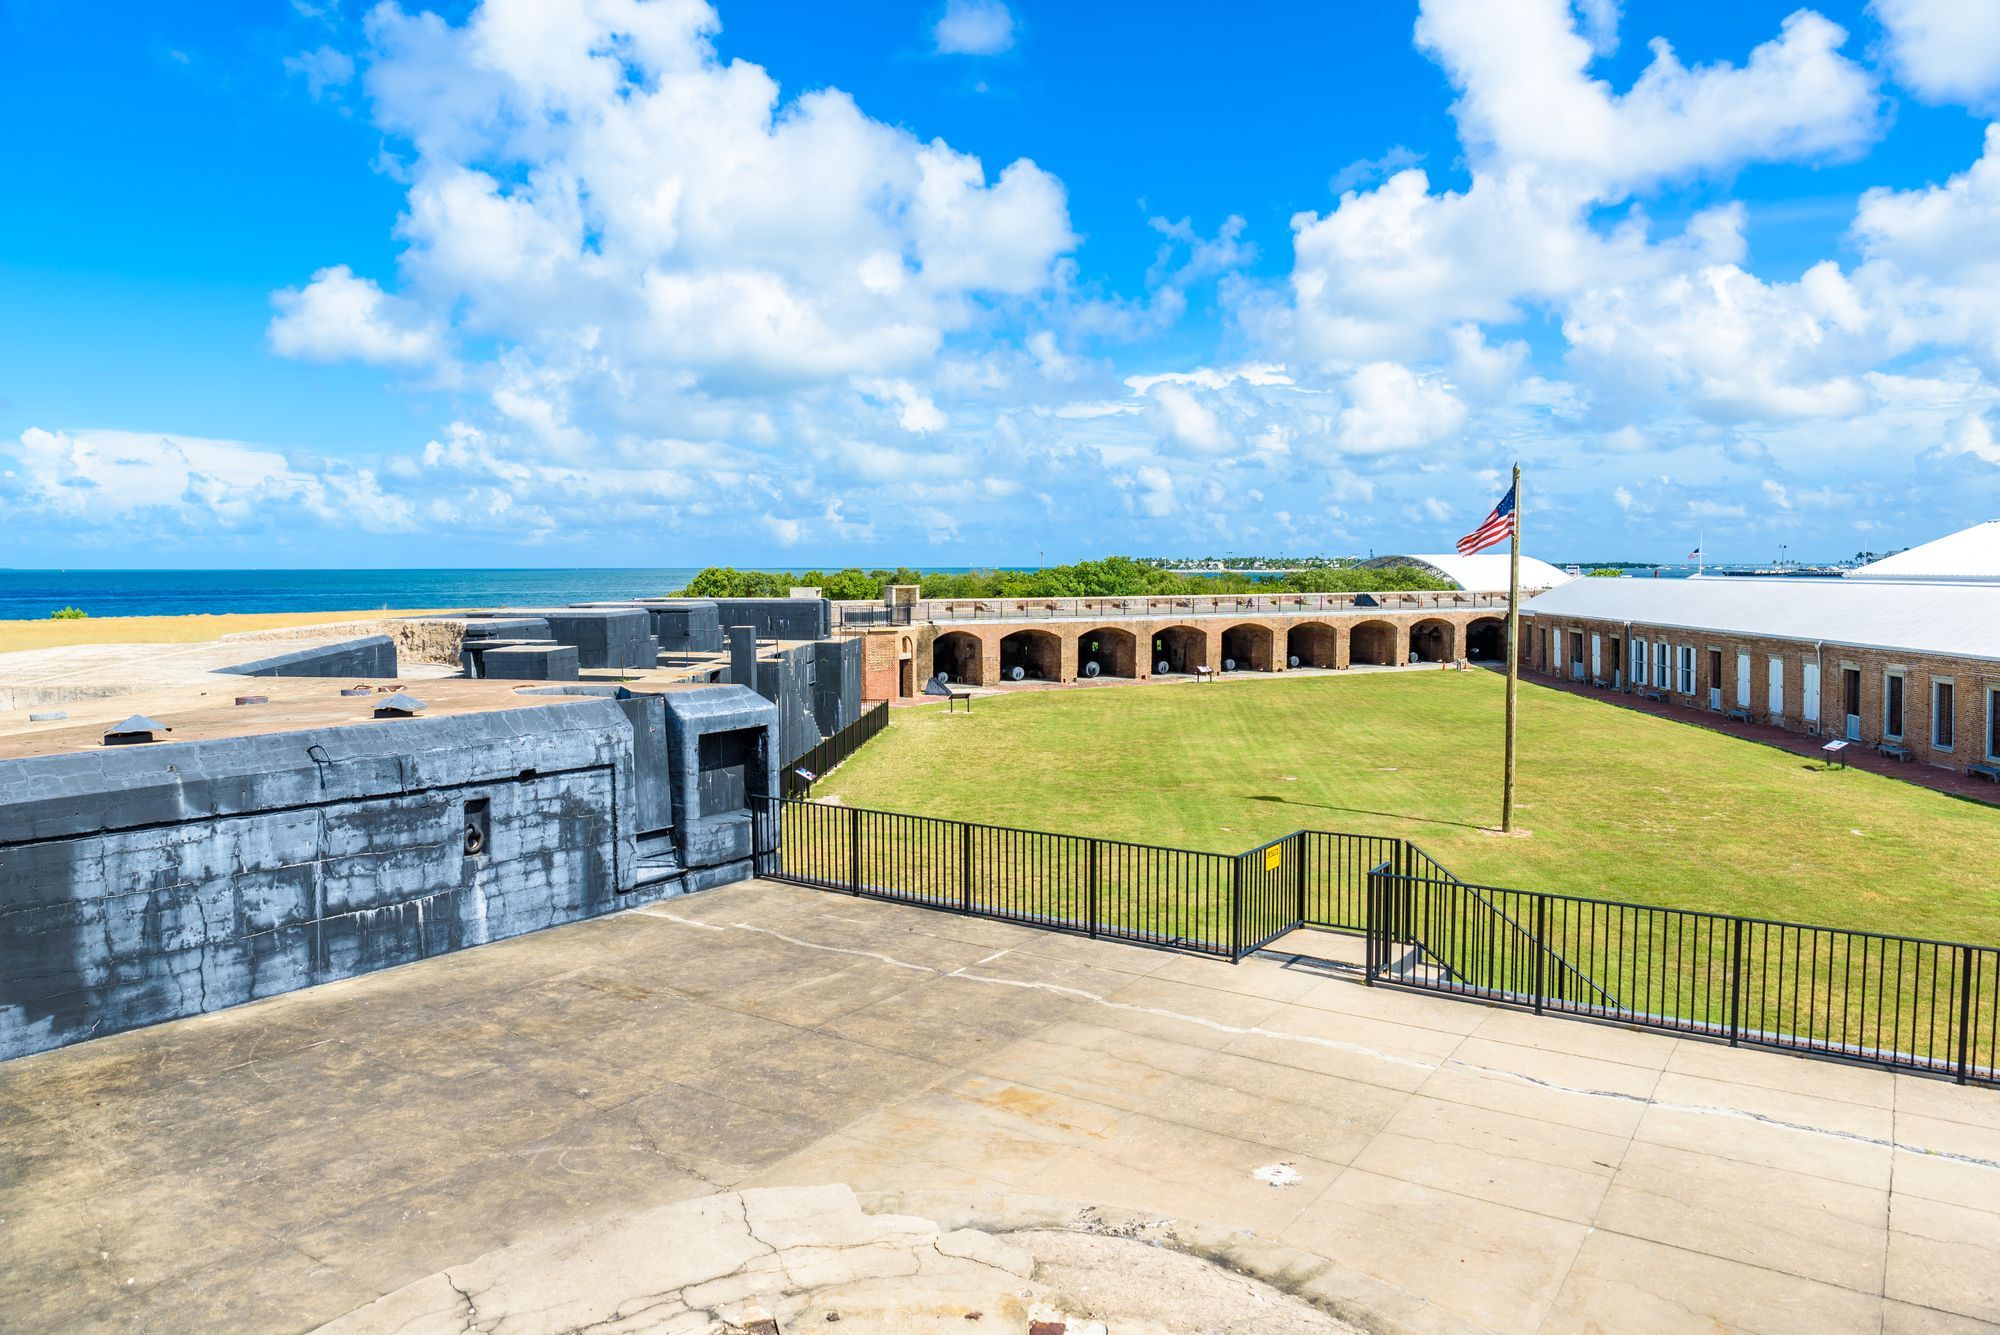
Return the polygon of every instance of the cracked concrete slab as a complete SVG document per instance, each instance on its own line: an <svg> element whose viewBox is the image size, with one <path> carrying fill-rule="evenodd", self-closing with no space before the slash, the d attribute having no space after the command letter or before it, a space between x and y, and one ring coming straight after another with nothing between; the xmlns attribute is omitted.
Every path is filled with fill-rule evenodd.
<svg viewBox="0 0 2000 1335"><path fill-rule="evenodd" d="M851 1189L838 1185L733 1191L642 1212L606 1226L585 1225L495 1252L407 1285L323 1326L320 1335L362 1335L391 1329L406 1335L553 1335L557 1332L736 1331L770 1319L781 1330L821 1329L835 1321L860 1332L931 1331L941 1328L1021 1330L1036 1318L1110 1321L1121 1333L1265 1330L1283 1335L1343 1335L1355 1328L1297 1298L1204 1259L1105 1230L1017 1227L999 1218L957 1228L918 1216L865 1211Z"/></svg>
<svg viewBox="0 0 2000 1335"><path fill-rule="evenodd" d="M1021 1329L1037 1310L1111 1323L1112 1332L1187 1330L1910 1330L2000 1327L2000 1093L1375 989L1308 964L1261 957L1236 966L773 884L750 883L0 1065L0 1328L732 1330L762 1314L819 1329L837 1311L850 1329Z"/></svg>

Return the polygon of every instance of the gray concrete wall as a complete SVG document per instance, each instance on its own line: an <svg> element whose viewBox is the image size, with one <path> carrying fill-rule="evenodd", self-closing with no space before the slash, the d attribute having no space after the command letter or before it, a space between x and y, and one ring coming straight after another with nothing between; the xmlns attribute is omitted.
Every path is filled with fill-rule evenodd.
<svg viewBox="0 0 2000 1335"><path fill-rule="evenodd" d="M713 600L721 626L746 625L754 627L760 639L815 640L831 635L831 604L827 599L746 598Z"/></svg>
<svg viewBox="0 0 2000 1335"><path fill-rule="evenodd" d="M750 802L775 790L776 710L746 690L725 687L660 695L578 696L574 702L476 715L398 720L280 734L102 750L0 762L0 1060L610 912L634 901L741 879L761 845ZM733 784L703 786L699 738L712 731L735 736ZM704 797L709 790L740 793L729 810Z"/></svg>
<svg viewBox="0 0 2000 1335"><path fill-rule="evenodd" d="M812 706L819 733L830 736L856 721L860 716L862 704L863 643L857 636L836 640L824 640L812 646L815 662Z"/></svg>
<svg viewBox="0 0 2000 1335"><path fill-rule="evenodd" d="M295 651L244 663L222 670L235 675L277 677L356 678L394 678L399 674L395 642L388 635L373 635L329 644L315 645Z"/></svg>
<svg viewBox="0 0 2000 1335"><path fill-rule="evenodd" d="M753 856L773 850L776 839L776 823L756 821L753 814L778 793L778 707L741 685L668 695L665 719L667 742L678 781L672 787L672 819L693 888L751 875ZM743 802L717 802L716 757L704 754L704 740L722 741L732 737L748 740L751 749L732 780L742 788Z"/></svg>

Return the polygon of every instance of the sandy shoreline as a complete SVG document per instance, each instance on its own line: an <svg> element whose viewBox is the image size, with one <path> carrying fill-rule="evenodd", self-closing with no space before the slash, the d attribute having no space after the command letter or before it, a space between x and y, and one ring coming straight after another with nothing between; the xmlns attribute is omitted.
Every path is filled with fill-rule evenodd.
<svg viewBox="0 0 2000 1335"><path fill-rule="evenodd" d="M282 629L438 613L436 609L371 609L341 611L162 615L121 617L94 617L78 620L0 620L0 653L95 644L172 644L204 642L243 632Z"/></svg>

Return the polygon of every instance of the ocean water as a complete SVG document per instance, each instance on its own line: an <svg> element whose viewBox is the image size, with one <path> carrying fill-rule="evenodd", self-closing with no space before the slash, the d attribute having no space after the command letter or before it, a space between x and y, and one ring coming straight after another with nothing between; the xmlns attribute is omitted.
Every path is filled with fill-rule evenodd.
<svg viewBox="0 0 2000 1335"><path fill-rule="evenodd" d="M211 613L300 612L560 604L676 593L698 572L695 568L649 569L487 569L255 571L24 571L0 570L0 619L40 619L65 606L79 607L94 617Z"/></svg>

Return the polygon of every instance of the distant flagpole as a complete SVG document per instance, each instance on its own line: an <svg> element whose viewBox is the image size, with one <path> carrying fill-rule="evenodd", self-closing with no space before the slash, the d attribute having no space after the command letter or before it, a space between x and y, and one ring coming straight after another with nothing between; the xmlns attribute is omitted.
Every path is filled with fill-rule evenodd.
<svg viewBox="0 0 2000 1335"><path fill-rule="evenodd" d="M1520 465L1515 462L1512 472L1513 520L1510 542L1510 586L1506 627L1507 661L1505 704L1505 752L1501 830L1510 834L1514 827L1514 805L1516 769L1517 698L1519 674L1519 598L1520 538L1522 502Z"/></svg>

